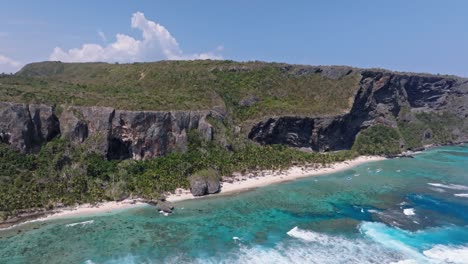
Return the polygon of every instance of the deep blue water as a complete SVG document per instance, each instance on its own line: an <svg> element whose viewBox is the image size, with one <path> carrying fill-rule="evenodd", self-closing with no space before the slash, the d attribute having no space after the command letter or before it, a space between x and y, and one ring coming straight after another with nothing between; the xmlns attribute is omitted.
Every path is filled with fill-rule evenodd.
<svg viewBox="0 0 468 264"><path fill-rule="evenodd" d="M410 158L395 159L368 163L343 172L273 185L230 196L207 198L177 203L175 213L165 218L149 205L108 214L31 223L0 232L0 263L193 263L424 263L468 263L468 146L451 146L429 150Z"/></svg>

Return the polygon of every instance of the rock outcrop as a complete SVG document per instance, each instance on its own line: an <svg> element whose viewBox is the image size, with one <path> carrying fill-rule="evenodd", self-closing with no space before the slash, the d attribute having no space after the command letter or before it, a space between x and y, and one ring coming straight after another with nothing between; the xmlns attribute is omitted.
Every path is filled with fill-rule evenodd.
<svg viewBox="0 0 468 264"><path fill-rule="evenodd" d="M54 107L43 105L32 105L12 103L0 103L0 142L9 144L16 149L24 153L37 151L43 144L57 137L61 137L70 141L75 144L88 143L89 148L105 156L109 159L142 159L165 155L174 151L186 151L188 146L187 134L190 129L198 130L204 139L212 140L214 131L212 126L206 121L207 117L213 114L209 111L126 111L103 107L65 107L58 116Z"/></svg>
<svg viewBox="0 0 468 264"><path fill-rule="evenodd" d="M431 113L437 115L447 114L457 120L451 123L444 124L448 130L455 142L468 141L468 80L454 77L445 77L430 75L413 75L396 73L384 71L374 71L366 70L361 72L360 86L357 93L352 107L347 114L329 117L296 117L292 116L272 117L253 126L248 136L249 138L262 144L282 144L294 147L309 148L316 151L322 151L350 149L357 135L361 130L378 123L391 127L396 127L399 121L410 123L417 121L416 113ZM432 137L432 131L427 130L416 136L423 138ZM346 72L346 68L331 75L338 77Z"/></svg>
<svg viewBox="0 0 468 264"><path fill-rule="evenodd" d="M211 194L218 193L221 188L219 175L217 171L210 169L198 172L193 175L189 177L190 186L190 190L193 196L202 196L207 194Z"/></svg>
<svg viewBox="0 0 468 264"><path fill-rule="evenodd" d="M34 105L0 102L0 142L10 144L16 149L22 152L27 152L39 149L41 144L50 140L59 135L60 131L59 122L56 116L55 117L53 107L42 105Z"/></svg>

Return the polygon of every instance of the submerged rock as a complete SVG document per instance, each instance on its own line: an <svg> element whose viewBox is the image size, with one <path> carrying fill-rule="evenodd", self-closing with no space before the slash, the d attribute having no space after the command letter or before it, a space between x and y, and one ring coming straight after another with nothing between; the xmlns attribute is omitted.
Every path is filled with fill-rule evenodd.
<svg viewBox="0 0 468 264"><path fill-rule="evenodd" d="M172 212L174 208L173 204L167 201L158 201L158 203L156 205L156 209L165 213L172 213Z"/></svg>

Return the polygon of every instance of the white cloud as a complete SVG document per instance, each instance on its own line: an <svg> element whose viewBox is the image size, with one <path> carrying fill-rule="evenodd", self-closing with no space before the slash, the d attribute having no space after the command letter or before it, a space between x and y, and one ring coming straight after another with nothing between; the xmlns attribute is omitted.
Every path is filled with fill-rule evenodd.
<svg viewBox="0 0 468 264"><path fill-rule="evenodd" d="M164 59L173 60L219 59L223 59L220 53L223 49L220 45L215 51L195 54L184 54L177 41L165 27L153 21L146 19L143 13L137 12L132 15L131 22L131 27L142 31L142 39L136 39L130 36L123 34L117 34L115 42L102 46L98 44L84 44L79 48L75 48L65 51L58 47L55 48L49 58L51 60L57 60L67 62L87 62L96 61L119 62L151 61ZM98 32L102 39L105 40L105 35Z"/></svg>
<svg viewBox="0 0 468 264"><path fill-rule="evenodd" d="M0 73L6 73L15 72L23 65L18 61L14 60L10 58L0 54Z"/></svg>

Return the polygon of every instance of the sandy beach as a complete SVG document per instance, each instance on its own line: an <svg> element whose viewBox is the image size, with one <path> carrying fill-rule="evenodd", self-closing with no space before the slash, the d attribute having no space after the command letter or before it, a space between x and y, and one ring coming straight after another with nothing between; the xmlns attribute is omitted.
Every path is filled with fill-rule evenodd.
<svg viewBox="0 0 468 264"><path fill-rule="evenodd" d="M146 205L147 204L142 202L137 199L133 200L131 199L120 201L118 202L114 201L95 204L82 204L75 207L68 208L60 210L54 213L43 218L37 220L49 220L62 218L73 217L78 217L87 215L91 214L102 213L111 213L116 210Z"/></svg>
<svg viewBox="0 0 468 264"><path fill-rule="evenodd" d="M330 164L324 167L311 164L309 165L293 166L286 170L280 171L272 171L266 170L244 174L236 173L227 181L223 181L220 193L209 195L208 197L237 193L272 184L289 181L297 179L333 173L345 170L364 163L375 161L384 160L384 157L374 156L361 156L352 160ZM43 221L64 218L68 218L83 217L89 215L96 214L111 213L117 210L146 205L142 199L128 199L118 202L106 202L95 204L84 204L68 208L58 209L47 214L46 216L26 222ZM166 200L170 202L176 202L185 200L203 198L208 196L194 197L189 190L183 189L177 189L175 193L166 194Z"/></svg>
<svg viewBox="0 0 468 264"><path fill-rule="evenodd" d="M384 160L384 157L376 156L361 156L351 160L330 164L324 167L306 166L308 165L297 166L293 166L286 170L282 171L260 171L256 173L250 173L246 175L237 174L233 175L233 182L222 182L222 187L220 193L209 195L212 196L217 196L241 192L255 188L277 183L295 180L296 179L333 173L345 170L364 163L375 161ZM189 190L178 189L175 194L166 195L166 200L172 202L176 202L191 199L202 198L207 196L194 197Z"/></svg>

